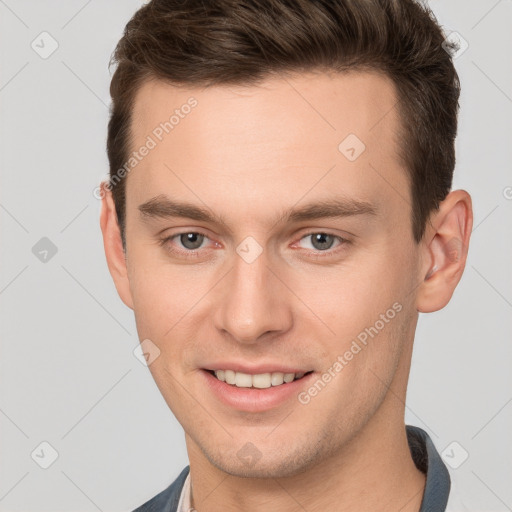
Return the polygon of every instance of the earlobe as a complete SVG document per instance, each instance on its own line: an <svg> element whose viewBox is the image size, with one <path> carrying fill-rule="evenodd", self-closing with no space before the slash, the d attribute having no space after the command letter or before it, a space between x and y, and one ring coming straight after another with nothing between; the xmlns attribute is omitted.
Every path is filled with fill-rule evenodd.
<svg viewBox="0 0 512 512"><path fill-rule="evenodd" d="M121 235L114 203L111 190L109 188L107 182L103 182L100 186L101 190L102 204L100 218L100 225L102 233L105 253L108 267L119 295L122 300L129 308L133 309L133 303L129 283L126 259L121 239Z"/></svg>
<svg viewBox="0 0 512 512"><path fill-rule="evenodd" d="M418 290L417 299L417 310L424 313L436 311L445 307L451 298L456 287L463 273L465 267L473 219L471 198L467 192L462 190L458 190L450 193L441 204L438 211L433 215L424 237L424 259L426 268L422 268L423 281Z"/></svg>

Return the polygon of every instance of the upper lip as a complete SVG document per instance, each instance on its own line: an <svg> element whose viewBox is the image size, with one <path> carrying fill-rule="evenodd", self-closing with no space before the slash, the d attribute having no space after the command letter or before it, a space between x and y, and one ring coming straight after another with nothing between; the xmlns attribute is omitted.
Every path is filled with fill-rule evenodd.
<svg viewBox="0 0 512 512"><path fill-rule="evenodd" d="M213 363L204 366L204 369L216 371L217 370L229 370L249 374L255 374L274 373L278 372L283 373L305 373L312 371L311 368L307 368L296 366L287 366L277 363L268 363L255 365L251 365L246 363L230 362L221 362L217 363Z"/></svg>

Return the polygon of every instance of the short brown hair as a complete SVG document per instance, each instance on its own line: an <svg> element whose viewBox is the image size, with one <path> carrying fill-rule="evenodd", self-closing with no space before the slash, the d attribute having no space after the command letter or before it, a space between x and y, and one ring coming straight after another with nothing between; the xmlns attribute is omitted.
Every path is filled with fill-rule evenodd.
<svg viewBox="0 0 512 512"><path fill-rule="evenodd" d="M286 72L368 70L383 72L393 80L399 98L397 106L401 121L400 157L409 173L412 202L412 228L415 241L421 241L429 216L450 191L455 163L455 140L460 89L459 80L450 55L442 46L445 37L431 10L414 0L207 0L153 0L137 11L127 25L110 62L117 65L110 87L112 103L107 142L111 185L115 177L118 181L112 189L123 244L125 248L125 193L126 177L120 180L116 174L128 161L131 146L130 126L135 94L148 79L160 79L175 85L189 86L223 85L254 85L270 75Z"/></svg>

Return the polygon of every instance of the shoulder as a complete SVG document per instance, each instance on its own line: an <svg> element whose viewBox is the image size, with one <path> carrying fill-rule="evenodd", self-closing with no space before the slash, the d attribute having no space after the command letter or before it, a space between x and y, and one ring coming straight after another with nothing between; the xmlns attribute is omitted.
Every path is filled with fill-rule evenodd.
<svg viewBox="0 0 512 512"><path fill-rule="evenodd" d="M190 469L190 466L186 466L183 470L174 482L173 482L165 489L151 499L134 510L133 512L176 512L183 486Z"/></svg>

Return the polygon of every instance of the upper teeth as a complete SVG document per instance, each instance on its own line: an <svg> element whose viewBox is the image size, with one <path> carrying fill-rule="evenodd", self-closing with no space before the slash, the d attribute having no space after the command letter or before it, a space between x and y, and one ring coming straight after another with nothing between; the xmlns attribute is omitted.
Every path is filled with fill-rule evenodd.
<svg viewBox="0 0 512 512"><path fill-rule="evenodd" d="M236 372L232 370L216 370L214 373L219 380L238 387L253 387L262 389L280 385L284 383L289 383L296 379L303 377L305 373L285 373L279 372L259 374L252 375L240 372Z"/></svg>

